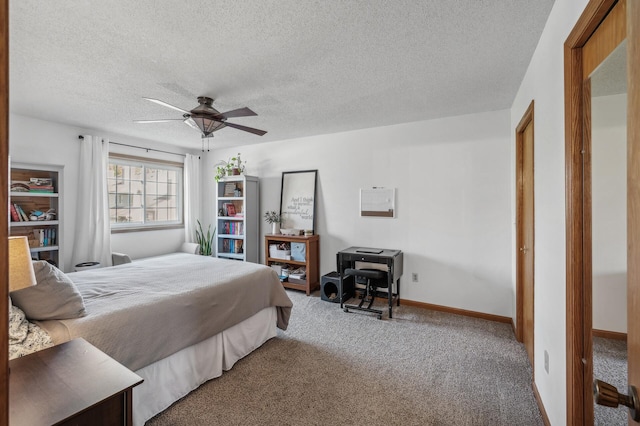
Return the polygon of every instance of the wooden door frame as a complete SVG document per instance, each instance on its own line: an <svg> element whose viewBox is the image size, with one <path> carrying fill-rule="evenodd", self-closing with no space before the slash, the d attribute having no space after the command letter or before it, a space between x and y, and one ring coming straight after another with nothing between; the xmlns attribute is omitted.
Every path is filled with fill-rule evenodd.
<svg viewBox="0 0 640 426"><path fill-rule="evenodd" d="M628 318L627 322L628 348L639 348L640 324L633 314L640 312L640 124L637 119L640 116L640 2L634 0L627 3L627 86L628 90L627 107L627 116L636 118L628 121L627 130L627 241L628 248L627 259L627 274L628 278L627 293L627 306ZM629 384L640 386L640 363L636 362L628 364L628 374Z"/></svg>
<svg viewBox="0 0 640 426"><path fill-rule="evenodd" d="M567 425L593 425L593 400L590 377L587 372L592 371L591 336L592 321L591 302L592 289L585 286L585 282L591 282L590 199L590 188L585 188L585 183L589 184L590 175L589 168L583 168L584 154L588 155L589 139L584 133L585 124L589 117L585 113L585 96L589 95L590 85L582 83L594 67L594 63L585 64L583 48L617 2L616 0L591 0L586 7L564 44L565 120L565 173L566 195L566 331Z"/></svg>
<svg viewBox="0 0 640 426"><path fill-rule="evenodd" d="M523 169L522 165L523 155L523 142L525 129L529 124L533 125L534 121L534 100L532 100L516 128L516 260L516 338L519 342L523 342L524 338L524 330L523 326L524 316L524 303L523 299L524 295L523 272L522 263L524 260L519 248L523 247L523 225L522 221L523 205ZM535 135L535 128L533 130Z"/></svg>
<svg viewBox="0 0 640 426"><path fill-rule="evenodd" d="M2 177L1 182L5 182L8 177L9 127L9 52L9 35L8 0L0 0L0 34L2 45L0 49L0 173ZM0 350L2 358L0 365L0 424L9 424L9 383L8 336L8 256L2 255L0 259L0 287L2 294L0 298ZM8 206L8 184L0 190L0 205L6 207L0 208L0 253L6 254L8 250L8 214L6 206Z"/></svg>

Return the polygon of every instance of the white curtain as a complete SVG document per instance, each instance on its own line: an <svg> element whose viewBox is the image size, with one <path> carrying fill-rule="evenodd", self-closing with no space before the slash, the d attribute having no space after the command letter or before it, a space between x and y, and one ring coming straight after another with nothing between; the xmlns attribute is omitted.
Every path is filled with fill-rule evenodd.
<svg viewBox="0 0 640 426"><path fill-rule="evenodd" d="M84 135L81 144L80 161L78 179L78 192L74 242L72 259L73 265L85 262L99 261L102 266L112 266L111 256L110 227L107 181L107 172L109 153L109 142L106 138Z"/></svg>
<svg viewBox="0 0 640 426"><path fill-rule="evenodd" d="M197 223L200 213L200 173L199 156L186 153L184 163L184 212L185 234L185 242L195 242Z"/></svg>

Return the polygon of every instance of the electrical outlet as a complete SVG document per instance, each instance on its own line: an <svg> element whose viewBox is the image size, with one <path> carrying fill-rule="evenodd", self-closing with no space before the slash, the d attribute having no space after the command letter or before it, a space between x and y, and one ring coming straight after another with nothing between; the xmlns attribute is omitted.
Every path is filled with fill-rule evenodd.
<svg viewBox="0 0 640 426"><path fill-rule="evenodd" d="M412 273L412 282L418 282L418 274L416 273Z"/></svg>
<svg viewBox="0 0 640 426"><path fill-rule="evenodd" d="M545 350L544 353L544 368L547 374L549 373L549 355L547 350Z"/></svg>

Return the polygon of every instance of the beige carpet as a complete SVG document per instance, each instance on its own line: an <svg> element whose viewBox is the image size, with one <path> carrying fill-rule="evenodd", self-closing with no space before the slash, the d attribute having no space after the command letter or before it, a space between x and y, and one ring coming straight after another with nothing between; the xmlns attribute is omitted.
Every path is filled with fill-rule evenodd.
<svg viewBox="0 0 640 426"><path fill-rule="evenodd" d="M317 292L309 298L300 292L288 291L294 305L289 328L240 361L221 377L208 382L148 422L149 426L182 425L512 425L543 425L531 388L531 372L523 346L515 341L511 325L403 306L394 309L394 318L379 320L367 313L343 313L337 304L322 301Z"/></svg>
<svg viewBox="0 0 640 426"><path fill-rule="evenodd" d="M599 337L593 337L593 361L594 369L593 376L615 386L620 393L626 393L627 385L627 345L626 341L607 339ZM594 426L626 426L628 423L628 410L624 407L613 408L594 404Z"/></svg>

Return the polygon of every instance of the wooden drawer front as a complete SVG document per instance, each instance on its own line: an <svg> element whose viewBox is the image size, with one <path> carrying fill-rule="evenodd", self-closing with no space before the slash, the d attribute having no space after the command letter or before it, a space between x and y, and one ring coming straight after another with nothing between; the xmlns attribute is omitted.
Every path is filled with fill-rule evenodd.
<svg viewBox="0 0 640 426"><path fill-rule="evenodd" d="M114 396L92 407L87 410L76 415L71 418L64 421L59 425L70 426L90 425L95 426L117 426L126 425L125 394L121 393Z"/></svg>

